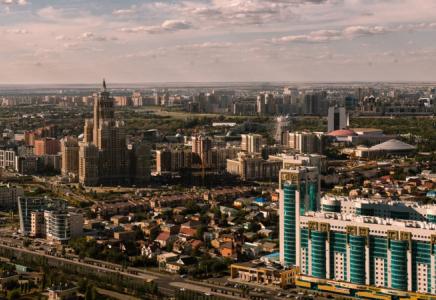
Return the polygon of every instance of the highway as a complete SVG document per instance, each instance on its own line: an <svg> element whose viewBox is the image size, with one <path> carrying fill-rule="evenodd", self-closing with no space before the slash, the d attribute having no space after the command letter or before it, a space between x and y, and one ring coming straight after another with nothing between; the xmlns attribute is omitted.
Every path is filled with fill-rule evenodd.
<svg viewBox="0 0 436 300"><path fill-rule="evenodd" d="M184 278L179 275L166 275L135 268L129 267L124 271L120 265L102 261L86 258L83 260L79 261L78 257L67 253L64 259L58 250L52 255L48 253L46 249L42 250L35 250L33 244L27 249L22 246L22 240L18 240L10 238L1 237L0 244L0 248L9 249L13 250L17 258L23 254L27 254L35 256L43 256L47 257L48 263L56 268L60 263L67 265L73 265L92 270L95 272L118 272L124 276L134 279L148 280L150 279L156 282L160 291L165 294L172 296L175 289L180 289L193 290L202 293L208 293L227 299L241 299L240 294L242 290L232 287L224 287L224 283L228 280L225 277L209 279L221 284L220 286L200 281L194 281ZM258 293L251 291L247 297L253 296L262 297L265 299L283 299L283 297L276 296L279 290L258 284L248 284L254 287L266 289L266 293ZM135 298L126 296L126 298L118 298L122 300L126 300ZM217 289L217 292L212 292L211 288ZM48 245L48 249L54 247ZM227 294L222 294L223 290ZM284 293L287 294L286 290Z"/></svg>

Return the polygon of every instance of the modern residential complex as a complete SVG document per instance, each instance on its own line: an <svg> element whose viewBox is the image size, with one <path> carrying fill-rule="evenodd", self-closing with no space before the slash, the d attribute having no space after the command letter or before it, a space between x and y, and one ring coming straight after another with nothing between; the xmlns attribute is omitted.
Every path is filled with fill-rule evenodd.
<svg viewBox="0 0 436 300"><path fill-rule="evenodd" d="M20 220L20 230L23 235L31 234L32 228L32 212L42 212L46 210L51 210L66 209L67 201L68 200L52 198L44 197L18 197L18 205Z"/></svg>
<svg viewBox="0 0 436 300"><path fill-rule="evenodd" d="M413 202L388 201L364 199L350 199L346 197L325 196L320 199L319 187L316 183L316 176L310 172L310 168L298 167L280 170L280 237L282 242L280 246L280 260L284 265L300 267L300 274L297 286L347 295L381 299L392 299L392 295L406 296L405 291L434 294L436 290L434 245L436 244L436 206L432 205L421 206Z"/></svg>

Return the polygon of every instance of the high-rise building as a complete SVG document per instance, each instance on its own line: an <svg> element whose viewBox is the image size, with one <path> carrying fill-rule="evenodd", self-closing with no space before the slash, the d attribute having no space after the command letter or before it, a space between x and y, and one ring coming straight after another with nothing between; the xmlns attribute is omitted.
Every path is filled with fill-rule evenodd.
<svg viewBox="0 0 436 300"><path fill-rule="evenodd" d="M97 94L94 103L94 118L85 120L84 135L83 142L79 142L79 182L86 185L93 186L100 184L108 185L131 184L141 184L148 180L150 173L149 165L150 147L144 140L138 143L127 145L125 125L123 121L116 120L115 115L114 100L108 91L104 80L101 92Z"/></svg>
<svg viewBox="0 0 436 300"><path fill-rule="evenodd" d="M328 108L328 132L333 132L331 131L342 129L346 129L348 125L347 115L346 112L346 108L344 107L335 107L333 106Z"/></svg>
<svg viewBox="0 0 436 300"><path fill-rule="evenodd" d="M72 173L79 174L79 145L76 139L70 137L66 137L61 143L62 161L62 170L61 168L62 175L69 175L67 174Z"/></svg>
<svg viewBox="0 0 436 300"><path fill-rule="evenodd" d="M262 94L257 97L257 113L260 114L266 114L266 104L265 95Z"/></svg>
<svg viewBox="0 0 436 300"><path fill-rule="evenodd" d="M241 146L242 151L246 151L252 153L259 153L261 152L262 144L262 135L257 134L253 134L249 133L251 134L243 134L241 135L242 139Z"/></svg>
<svg viewBox="0 0 436 300"><path fill-rule="evenodd" d="M34 152L36 156L40 156L48 154L51 155L57 154L59 151L59 140L58 140L54 138L41 138L43 139L38 139L34 141Z"/></svg>
<svg viewBox="0 0 436 300"><path fill-rule="evenodd" d="M18 197L22 197L24 196L24 192L23 187L19 186L14 186L10 184L1 184L0 187L0 208L5 209L13 209L17 208L18 202Z"/></svg>
<svg viewBox="0 0 436 300"><path fill-rule="evenodd" d="M202 164L203 160L204 160L205 165L211 165L212 158L211 155L212 143L213 141L211 137L207 136L201 136L203 135L199 136L192 137L191 144L193 157L192 162L194 164Z"/></svg>
<svg viewBox="0 0 436 300"><path fill-rule="evenodd" d="M282 145L286 146L290 148L306 154L324 154L326 149L327 141L327 137L324 133L310 132L284 132L282 138Z"/></svg>
<svg viewBox="0 0 436 300"><path fill-rule="evenodd" d="M280 261L285 265L299 265L300 259L300 254L299 250L300 242L300 216L303 215L308 211L317 211L320 205L320 177L318 168L314 167L293 167L280 170L279 178L280 200L280 256Z"/></svg>

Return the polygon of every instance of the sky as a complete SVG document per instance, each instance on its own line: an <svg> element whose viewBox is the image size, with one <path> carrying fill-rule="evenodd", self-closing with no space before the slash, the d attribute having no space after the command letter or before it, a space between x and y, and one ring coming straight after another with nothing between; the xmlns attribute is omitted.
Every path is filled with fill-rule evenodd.
<svg viewBox="0 0 436 300"><path fill-rule="evenodd" d="M0 0L0 84L47 84L98 83L105 77L108 83L187 82L244 82L248 81L315 82L399 82L435 81L436 45L436 1L430 0L250 0L246 1L224 0L163 0L159 1L145 0Z"/></svg>

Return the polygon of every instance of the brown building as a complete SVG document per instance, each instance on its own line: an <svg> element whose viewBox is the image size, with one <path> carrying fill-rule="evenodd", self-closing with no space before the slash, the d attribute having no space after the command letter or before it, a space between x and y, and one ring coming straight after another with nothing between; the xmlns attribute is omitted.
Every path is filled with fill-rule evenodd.
<svg viewBox="0 0 436 300"><path fill-rule="evenodd" d="M59 142L57 139L53 138L41 138L43 139L38 139L34 141L34 147L35 155L38 156L47 155L45 154L52 155L57 154L59 151Z"/></svg>
<svg viewBox="0 0 436 300"><path fill-rule="evenodd" d="M88 186L96 186L100 184L108 185L131 184L144 184L150 176L149 162L150 158L150 147L147 142L143 141L133 144L126 145L126 131L124 121L116 120L115 116L114 99L107 90L104 80L101 91L95 99L94 108L94 118L85 120L84 139L80 144L79 159L79 181Z"/></svg>
<svg viewBox="0 0 436 300"><path fill-rule="evenodd" d="M73 173L78 174L79 170L79 145L76 139L70 137L66 137L61 143L62 161L62 170L61 170L63 175L68 175L69 173Z"/></svg>

